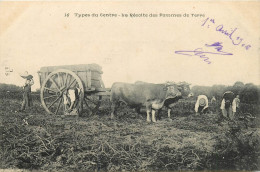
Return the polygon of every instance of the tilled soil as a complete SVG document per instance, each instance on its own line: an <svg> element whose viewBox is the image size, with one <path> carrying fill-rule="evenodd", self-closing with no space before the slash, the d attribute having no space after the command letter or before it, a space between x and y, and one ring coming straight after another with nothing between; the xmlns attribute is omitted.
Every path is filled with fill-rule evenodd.
<svg viewBox="0 0 260 172"><path fill-rule="evenodd" d="M46 170L76 171L80 170L97 171L95 170L114 171L152 171L156 170L163 171L190 170L259 170L260 140L260 130L255 124L247 127L241 122L234 122L220 119L219 114L208 114L198 116L183 114L173 116L171 120L167 119L166 111L162 112L163 118L155 123L147 123L145 115L138 114L133 110L126 107L121 107L115 119L110 119L109 112L110 110L109 103L104 102L97 114L93 115L83 114L83 117L73 116L59 116L47 115L38 100L35 101L33 107L25 112L16 112L20 107L21 99L15 99L0 99L1 158L0 169L9 169Z"/></svg>

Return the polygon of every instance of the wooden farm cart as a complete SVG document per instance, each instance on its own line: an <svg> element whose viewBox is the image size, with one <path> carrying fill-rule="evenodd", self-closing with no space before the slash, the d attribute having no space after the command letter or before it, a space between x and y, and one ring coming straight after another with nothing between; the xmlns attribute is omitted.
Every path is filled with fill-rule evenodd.
<svg viewBox="0 0 260 172"><path fill-rule="evenodd" d="M70 105L65 99L68 94L68 90L77 90L76 102L74 109L77 109L78 114L81 114L83 110L83 101L87 108L88 112L93 113L99 108L101 101L103 95L109 95L110 93L108 89L106 89L102 80L102 69L99 65L95 64L84 64L79 65L54 66L42 67L39 72L38 71L41 86L40 95L42 105L46 111L50 114L58 115L62 115L66 113Z"/></svg>

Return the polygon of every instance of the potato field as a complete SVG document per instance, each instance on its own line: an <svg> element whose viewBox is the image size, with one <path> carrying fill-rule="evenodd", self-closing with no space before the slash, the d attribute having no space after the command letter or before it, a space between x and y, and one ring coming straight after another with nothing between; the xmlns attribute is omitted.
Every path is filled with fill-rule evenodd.
<svg viewBox="0 0 260 172"><path fill-rule="evenodd" d="M259 107L256 105L242 104L239 114L240 118L237 117L235 121L230 121L226 119L222 118L219 107L219 101L213 108L210 104L211 113L195 116L194 108L195 100L182 100L178 102L172 111L171 119L168 119L166 108L161 113L161 119L154 123L146 123L146 113L138 114L133 110L124 105L120 106L115 119L110 120L110 103L108 97L103 97L101 106L96 114L83 113L82 116L60 116L48 115L44 110L40 102L38 93L33 95L33 107L25 112L18 112L22 101L22 93L6 93L2 92L0 98L0 108L1 154L0 169L26 170L75 171L162 171L195 170L260 170L260 148ZM249 112L254 118L249 118L243 117Z"/></svg>

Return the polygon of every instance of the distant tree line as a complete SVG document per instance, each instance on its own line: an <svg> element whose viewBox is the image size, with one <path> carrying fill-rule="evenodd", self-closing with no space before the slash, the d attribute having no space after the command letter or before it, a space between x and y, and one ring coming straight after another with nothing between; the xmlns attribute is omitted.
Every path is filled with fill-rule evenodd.
<svg viewBox="0 0 260 172"><path fill-rule="evenodd" d="M8 84L0 83L0 92L8 92L6 91L14 92L18 92L23 90L23 88L12 84Z"/></svg>
<svg viewBox="0 0 260 172"><path fill-rule="evenodd" d="M233 86L220 85L206 86L193 86L192 89L191 89L195 96L201 95L202 94L208 96L209 100L214 96L215 96L217 100L221 100L224 93L224 92L228 91L232 91L235 95L239 95L242 103L259 104L260 104L260 86L257 86L251 83L247 83L245 84L242 82L239 81L235 82Z"/></svg>
<svg viewBox="0 0 260 172"><path fill-rule="evenodd" d="M251 83L247 83L245 84L242 82L238 81L236 82L235 82L233 86L220 85L206 86L193 86L192 89L191 89L195 96L202 95L206 95L209 99L210 100L214 95L218 101L219 100L222 99L223 93L227 91L232 91L236 95L240 95L240 99L242 103L259 104L260 104L260 86L257 86ZM12 84L8 84L0 83L0 92L8 92L6 91L15 92L19 92L23 90L23 88ZM38 90L37 88L36 92L40 92L39 88Z"/></svg>

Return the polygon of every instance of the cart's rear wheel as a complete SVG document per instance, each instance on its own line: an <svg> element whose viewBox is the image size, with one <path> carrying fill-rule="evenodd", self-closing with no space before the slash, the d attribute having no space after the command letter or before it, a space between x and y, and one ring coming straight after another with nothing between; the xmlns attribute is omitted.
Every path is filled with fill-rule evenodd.
<svg viewBox="0 0 260 172"><path fill-rule="evenodd" d="M86 107L85 109L87 110L87 114L89 115L96 114L101 104L102 96L98 95L94 95L94 94L92 95L85 95L84 102Z"/></svg>
<svg viewBox="0 0 260 172"><path fill-rule="evenodd" d="M42 104L45 110L50 114L59 115L63 115L65 111L69 108L70 104L67 102L69 102L67 98L67 91L70 90L74 90L79 93L77 95L76 93L76 98L75 103L73 109L77 109L80 114L82 110L82 105L84 97L84 90L83 85L79 77L73 72L69 70L63 69L59 69L49 74L46 79L43 83L41 89L40 95Z"/></svg>

